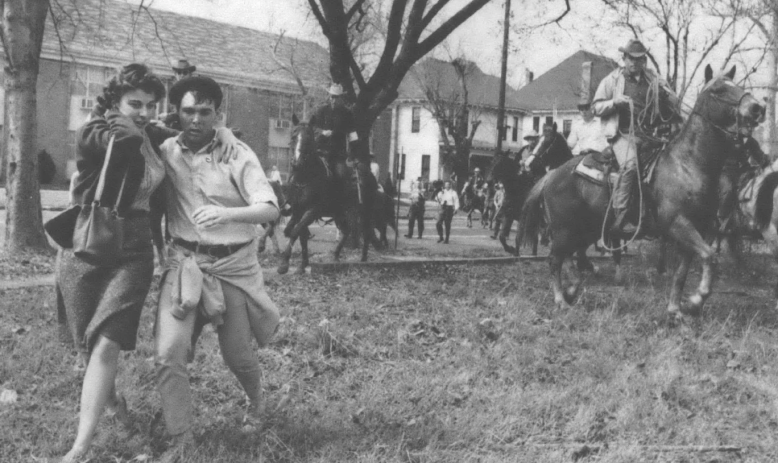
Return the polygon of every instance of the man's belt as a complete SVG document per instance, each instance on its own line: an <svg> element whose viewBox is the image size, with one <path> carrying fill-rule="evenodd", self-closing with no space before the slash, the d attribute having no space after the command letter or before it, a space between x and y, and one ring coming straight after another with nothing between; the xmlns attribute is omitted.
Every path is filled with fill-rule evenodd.
<svg viewBox="0 0 778 463"><path fill-rule="evenodd" d="M177 238L173 238L173 243L193 252L205 254L215 258L223 258L236 252L250 243L251 241L243 243L228 245L206 245Z"/></svg>

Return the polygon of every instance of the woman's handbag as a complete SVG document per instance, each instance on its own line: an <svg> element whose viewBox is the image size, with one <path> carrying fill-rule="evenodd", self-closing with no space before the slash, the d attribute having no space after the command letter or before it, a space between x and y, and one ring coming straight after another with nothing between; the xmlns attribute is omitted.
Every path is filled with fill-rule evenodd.
<svg viewBox="0 0 778 463"><path fill-rule="evenodd" d="M126 182L127 172L125 171L115 204L111 207L107 207L102 204L102 197L105 184L105 178L114 142L114 135L110 140L92 204L83 206L76 220L73 235L73 250L76 256L96 262L109 264L117 262L122 256L123 244L124 219L118 215L118 206Z"/></svg>
<svg viewBox="0 0 778 463"><path fill-rule="evenodd" d="M43 227L49 235L57 244L63 248L73 248L73 235L77 219L81 210L81 205L74 205L46 222Z"/></svg>

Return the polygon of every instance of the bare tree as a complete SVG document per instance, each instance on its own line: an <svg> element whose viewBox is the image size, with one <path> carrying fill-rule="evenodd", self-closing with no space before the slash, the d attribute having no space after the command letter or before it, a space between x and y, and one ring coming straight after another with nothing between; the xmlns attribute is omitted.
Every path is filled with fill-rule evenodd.
<svg viewBox="0 0 778 463"><path fill-rule="evenodd" d="M441 163L448 172L454 171L459 179L467 178L468 162L474 137L481 122L482 106L472 104L469 88L472 78L477 75L478 68L476 64L460 56L445 62L432 58L417 64L411 72L426 98L428 106L438 124L440 141L445 145L441 155ZM451 79L453 73L455 79Z"/></svg>
<svg viewBox="0 0 778 463"><path fill-rule="evenodd" d="M42 211L40 198L36 147L37 131L37 97L36 88L45 21L49 6L48 0L3 0L0 4L2 12L2 27L0 31L5 59L4 73L5 105L5 128L3 135L6 163L6 223L5 248L10 254L28 250L41 251L49 248L42 224Z"/></svg>
<svg viewBox="0 0 778 463"><path fill-rule="evenodd" d="M361 24L369 9L379 4L382 0L307 0L312 11L330 45L330 73L333 81L342 84L354 102L353 109L357 123L356 132L365 144L373 124L382 111L398 96L398 87L413 65L444 40L457 28L491 0L470 0L460 7L450 6L449 0L437 0L433 2L426 0L393 0L384 2L388 8L385 22L385 36L381 42L378 62L371 68L372 74L367 77L366 70L357 61L352 51L350 39L354 28ZM566 11L570 10L569 0L558 0L566 5Z"/></svg>
<svg viewBox="0 0 778 463"><path fill-rule="evenodd" d="M745 7L744 0L703 0L699 1L679 0L601 0L616 16L616 25L629 31L634 37L645 41L651 37L662 37L658 41L664 42L664 46L657 50L649 50L648 57L655 67L662 72L669 85L676 91L681 99L685 96L697 73L714 52L724 55L722 66L742 50L743 43L750 31L737 31L736 26L744 17Z"/></svg>
<svg viewBox="0 0 778 463"><path fill-rule="evenodd" d="M746 11L748 17L759 32L765 44L764 48L765 54L765 66L767 70L767 108L765 130L766 152L774 157L778 151L778 135L776 128L776 94L778 90L778 73L776 69L778 65L778 0L754 0Z"/></svg>

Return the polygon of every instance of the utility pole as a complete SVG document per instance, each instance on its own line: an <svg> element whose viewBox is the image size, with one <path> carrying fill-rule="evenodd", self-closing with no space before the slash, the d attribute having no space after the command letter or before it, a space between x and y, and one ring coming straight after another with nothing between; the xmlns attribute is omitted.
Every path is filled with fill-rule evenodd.
<svg viewBox="0 0 778 463"><path fill-rule="evenodd" d="M509 30L510 10L511 0L505 0L505 9L503 39L500 87L497 122L497 129L496 154L502 153L502 142L505 129L505 102L507 78L507 65L509 42Z"/></svg>

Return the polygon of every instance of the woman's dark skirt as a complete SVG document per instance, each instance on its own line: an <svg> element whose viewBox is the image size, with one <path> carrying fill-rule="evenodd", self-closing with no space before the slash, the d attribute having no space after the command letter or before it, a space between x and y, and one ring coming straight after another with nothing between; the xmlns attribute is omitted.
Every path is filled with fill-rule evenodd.
<svg viewBox="0 0 778 463"><path fill-rule="evenodd" d="M70 248L62 250L59 256L56 274L56 281L65 310L68 328L78 349L90 353L99 335L116 342L122 350L134 350L142 309L152 281L154 260L148 216L143 215L125 219L124 257L112 265L99 265L75 256Z"/></svg>

